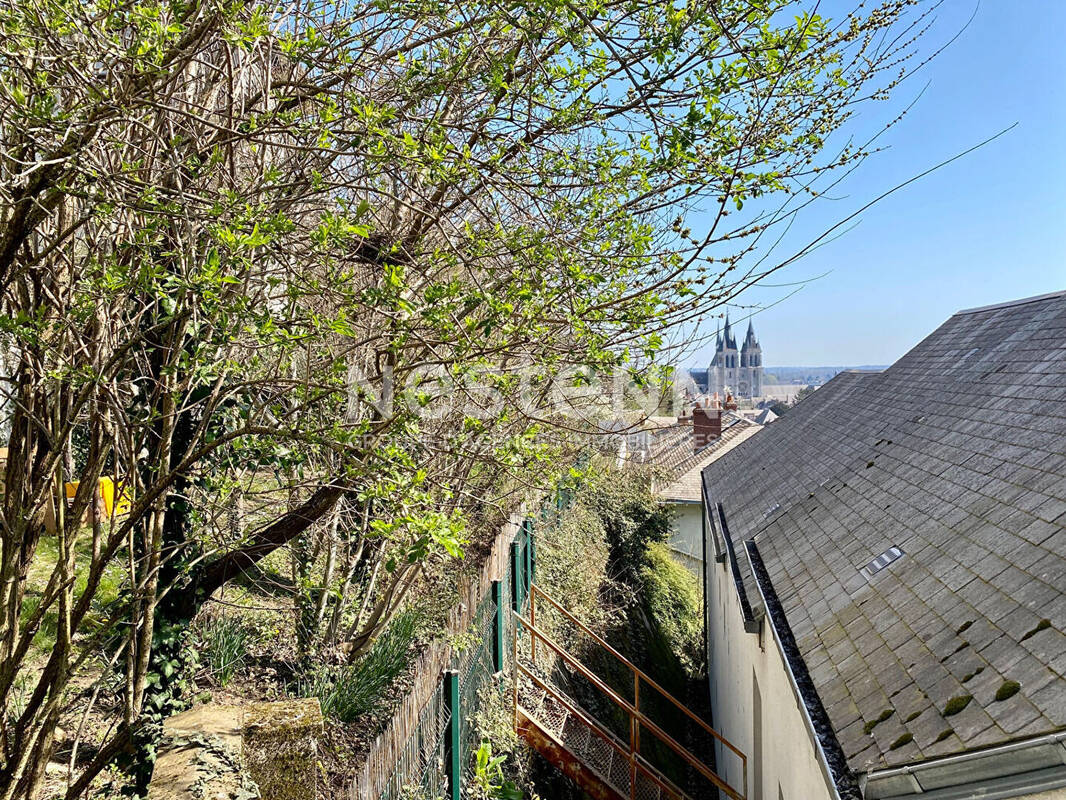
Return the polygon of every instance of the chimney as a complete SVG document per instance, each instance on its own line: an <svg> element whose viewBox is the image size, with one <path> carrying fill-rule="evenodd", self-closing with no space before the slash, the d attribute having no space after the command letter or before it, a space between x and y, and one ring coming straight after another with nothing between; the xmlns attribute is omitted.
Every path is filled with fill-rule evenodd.
<svg viewBox="0 0 1066 800"><path fill-rule="evenodd" d="M735 411L738 409L738 405L734 397L731 392L727 393L725 402L724 406L726 410Z"/></svg>
<svg viewBox="0 0 1066 800"><path fill-rule="evenodd" d="M709 408L697 406L692 410L693 426L694 448L697 452L722 435L722 412L720 408Z"/></svg>

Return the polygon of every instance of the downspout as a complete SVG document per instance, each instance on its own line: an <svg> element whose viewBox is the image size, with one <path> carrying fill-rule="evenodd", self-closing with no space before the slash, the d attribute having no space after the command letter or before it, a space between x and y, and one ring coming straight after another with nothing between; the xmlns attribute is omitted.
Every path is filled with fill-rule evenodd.
<svg viewBox="0 0 1066 800"><path fill-rule="evenodd" d="M702 555L701 568L702 599L703 603L702 626L702 646L708 677L710 677L710 663L709 642L707 632L709 621L708 590L708 572L709 568L707 542L707 502L706 493L701 474L701 506L700 510L701 522L701 551Z"/></svg>

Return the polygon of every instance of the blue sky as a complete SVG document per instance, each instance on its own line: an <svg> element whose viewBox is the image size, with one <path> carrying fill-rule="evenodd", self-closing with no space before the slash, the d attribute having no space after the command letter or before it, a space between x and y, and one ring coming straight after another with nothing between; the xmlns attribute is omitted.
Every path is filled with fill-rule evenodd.
<svg viewBox="0 0 1066 800"><path fill-rule="evenodd" d="M888 149L869 158L829 199L796 222L793 233L808 239L890 188L1017 123L1013 130L986 146L899 191L862 214L856 227L773 278L778 283L802 281L829 273L806 284L797 294L756 314L754 321L767 365L850 365L891 363L959 309L1066 289L1066 49L1061 42L1066 26L1066 0L959 0L944 0L935 28L921 48L927 52L959 31L977 8L976 17L955 43L902 87L894 102L868 106L856 122L857 129L873 129L926 88L912 112L881 141ZM743 302L770 305L791 290L762 288L743 295ZM685 360L702 365L710 359L709 345ZM744 317L750 310L737 308L732 318Z"/></svg>

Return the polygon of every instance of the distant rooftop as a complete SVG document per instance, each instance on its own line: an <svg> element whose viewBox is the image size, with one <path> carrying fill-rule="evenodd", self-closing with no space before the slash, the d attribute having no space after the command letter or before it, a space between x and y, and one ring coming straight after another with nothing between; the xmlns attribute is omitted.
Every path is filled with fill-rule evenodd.
<svg viewBox="0 0 1066 800"><path fill-rule="evenodd" d="M697 451L693 449L693 425L681 423L677 427L682 435L674 441L669 451L662 452L657 462L667 468L672 478L657 494L666 501L681 502L699 502L701 498L700 477L704 468L762 429L762 425L743 416L726 412L723 416L723 435Z"/></svg>

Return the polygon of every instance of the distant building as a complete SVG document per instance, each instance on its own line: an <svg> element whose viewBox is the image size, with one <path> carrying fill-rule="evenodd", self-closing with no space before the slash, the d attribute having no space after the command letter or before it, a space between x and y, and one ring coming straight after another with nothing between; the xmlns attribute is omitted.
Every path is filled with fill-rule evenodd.
<svg viewBox="0 0 1066 800"><path fill-rule="evenodd" d="M738 398L751 399L761 396L763 381L763 366L762 351L750 321L744 341L739 349L727 316L723 330L716 337L716 350L706 377L707 393L712 395L716 392L723 397L729 392Z"/></svg>
<svg viewBox="0 0 1066 800"><path fill-rule="evenodd" d="M746 797L769 800L971 800L975 798L1066 799L1066 291L1053 295L959 312L884 372L843 371L776 422L704 466L701 484L707 646L713 719L722 734L748 755L746 765L719 746L719 772L735 787L747 781Z"/></svg>

